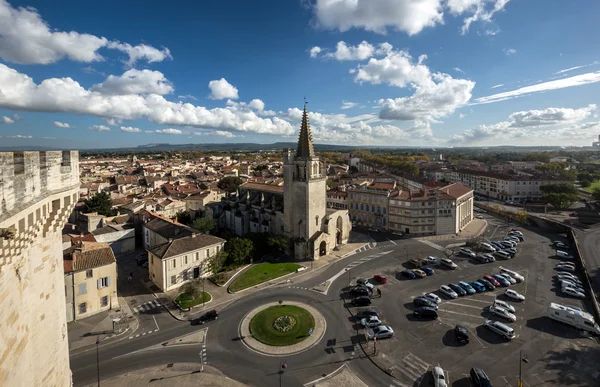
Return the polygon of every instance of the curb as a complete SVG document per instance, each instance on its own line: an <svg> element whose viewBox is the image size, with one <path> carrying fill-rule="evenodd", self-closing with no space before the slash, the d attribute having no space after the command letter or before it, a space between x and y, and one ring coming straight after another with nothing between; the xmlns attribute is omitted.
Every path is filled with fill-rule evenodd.
<svg viewBox="0 0 600 387"><path fill-rule="evenodd" d="M340 259L343 259L353 255L359 253L358 249L359 250L366 246L371 244L371 242L367 242L369 243L365 243L359 247L358 246L355 250L345 254L340 257Z"/></svg>
<svg viewBox="0 0 600 387"><path fill-rule="evenodd" d="M271 280L272 281L285 278L292 275L301 273L307 269L305 266L299 265L304 268L304 270L299 272L297 271L273 278L267 281L262 282L247 288L234 292L230 291L229 287L226 291L230 294L239 294L251 289L255 289L256 287L264 284L268 284ZM272 285L274 284L269 284Z"/></svg>
<svg viewBox="0 0 600 387"><path fill-rule="evenodd" d="M196 308L198 308L210 303L211 302L213 301L213 296L208 292L203 292L210 296L210 299L204 303L191 307L190 310L184 310L173 298L173 302L178 308L181 312L190 312ZM180 293L176 296L178 297L180 295L185 293Z"/></svg>
<svg viewBox="0 0 600 387"><path fill-rule="evenodd" d="M252 264L249 264L242 267L233 275L222 285L219 285L214 282L215 281L210 281L214 284L219 287L223 287L228 286L229 283L236 277L241 273L247 269Z"/></svg>

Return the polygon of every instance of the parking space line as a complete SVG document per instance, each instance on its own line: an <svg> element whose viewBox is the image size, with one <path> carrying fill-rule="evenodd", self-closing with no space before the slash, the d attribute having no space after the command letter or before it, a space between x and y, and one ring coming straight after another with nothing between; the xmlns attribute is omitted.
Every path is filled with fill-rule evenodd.
<svg viewBox="0 0 600 387"><path fill-rule="evenodd" d="M458 312L442 309L438 309L441 311L443 311L449 313L466 316L481 319L485 319L484 317L480 316L474 315Z"/></svg>
<svg viewBox="0 0 600 387"><path fill-rule="evenodd" d="M467 300L477 302L488 304L490 304L490 301L479 300L472 298L468 298L464 299ZM450 302L452 301L448 302L448 303L452 303Z"/></svg>
<svg viewBox="0 0 600 387"><path fill-rule="evenodd" d="M474 306L462 304L451 302L442 303L445 305L455 305L465 307L478 309L482 309L482 307L480 306Z"/></svg>

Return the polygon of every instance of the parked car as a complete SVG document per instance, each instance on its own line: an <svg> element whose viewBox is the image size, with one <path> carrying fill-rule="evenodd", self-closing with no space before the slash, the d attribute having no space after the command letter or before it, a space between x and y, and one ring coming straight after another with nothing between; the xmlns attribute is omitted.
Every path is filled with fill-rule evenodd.
<svg viewBox="0 0 600 387"><path fill-rule="evenodd" d="M210 321L219 319L218 318L218 312L215 310L211 310L196 318L191 320L191 325L202 325Z"/></svg>
<svg viewBox="0 0 600 387"><path fill-rule="evenodd" d="M450 298L454 299L458 297L458 294L452 289L449 286L445 285L441 285L439 291L443 294Z"/></svg>
<svg viewBox="0 0 600 387"><path fill-rule="evenodd" d="M393 231L392 235L402 237L404 234L401 232L396 232L398 231L394 232Z"/></svg>
<svg viewBox="0 0 600 387"><path fill-rule="evenodd" d="M438 314L436 309L429 307L424 306L422 307L418 307L418 308L414 310L413 315L418 318L425 319L436 319L438 318Z"/></svg>
<svg viewBox="0 0 600 387"><path fill-rule="evenodd" d="M382 323L379 318L378 316L370 316L361 319L361 324L363 327L372 328L377 326L382 325Z"/></svg>
<svg viewBox="0 0 600 387"><path fill-rule="evenodd" d="M512 322L516 322L516 316L505 309L497 305L493 305L489 307L489 312L494 315L501 317L508 320Z"/></svg>
<svg viewBox="0 0 600 387"><path fill-rule="evenodd" d="M459 284L468 294L475 294L476 292L476 290L468 283L464 281L460 281Z"/></svg>
<svg viewBox="0 0 600 387"><path fill-rule="evenodd" d="M481 242L483 243L480 243L480 247L484 250L491 252L495 252L497 250L490 244L485 242Z"/></svg>
<svg viewBox="0 0 600 387"><path fill-rule="evenodd" d="M371 301L370 297L366 296L361 296L353 299L351 302L354 306L367 306L371 305Z"/></svg>
<svg viewBox="0 0 600 387"><path fill-rule="evenodd" d="M374 287L374 285L368 281L369 280L362 278L360 278L356 280L357 287L358 286L363 286L372 291Z"/></svg>
<svg viewBox="0 0 600 387"><path fill-rule="evenodd" d="M493 387L489 378L481 368L472 368L470 371L470 376L473 383L476 387Z"/></svg>
<svg viewBox="0 0 600 387"><path fill-rule="evenodd" d="M489 275L485 275L483 278L491 283L495 286L500 286L500 283L493 277Z"/></svg>
<svg viewBox="0 0 600 387"><path fill-rule="evenodd" d="M455 334L458 342L462 344L465 344L469 343L469 333L468 329L464 326L460 325L456 325L454 329Z"/></svg>
<svg viewBox="0 0 600 387"><path fill-rule="evenodd" d="M484 219L483 215L479 214L478 213L475 217L475 218L480 219Z"/></svg>
<svg viewBox="0 0 600 387"><path fill-rule="evenodd" d="M442 301L440 297L433 293L423 293L423 295L422 296L427 298L431 300L437 304L441 303Z"/></svg>
<svg viewBox="0 0 600 387"><path fill-rule="evenodd" d="M564 271L572 273L575 271L575 267L570 265L559 264L555 266L555 270L560 271Z"/></svg>
<svg viewBox="0 0 600 387"><path fill-rule="evenodd" d="M502 250L495 252L494 255L499 258L506 259L504 260L512 258L511 254L503 250Z"/></svg>
<svg viewBox="0 0 600 387"><path fill-rule="evenodd" d="M468 283L476 290L477 293L484 292L486 291L486 287L483 284L476 281Z"/></svg>
<svg viewBox="0 0 600 387"><path fill-rule="evenodd" d="M487 290L491 290L490 291L495 289L495 286L490 282L484 279L479 279L478 282L480 282L484 285Z"/></svg>
<svg viewBox="0 0 600 387"><path fill-rule="evenodd" d="M484 327L503 337L508 340L512 339L516 336L514 329L507 325L498 321L490 320L485 320Z"/></svg>
<svg viewBox="0 0 600 387"><path fill-rule="evenodd" d="M426 266L421 266L419 269L426 273L427 277L428 276L434 275L434 270Z"/></svg>
<svg viewBox="0 0 600 387"><path fill-rule="evenodd" d="M361 319L364 318L374 316L378 317L378 314L376 310L372 309L368 308L370 309L365 309L358 311L357 315L356 316Z"/></svg>
<svg viewBox="0 0 600 387"><path fill-rule="evenodd" d="M566 287L561 289L563 293L572 297L580 298L581 299L585 299L586 297L585 293L578 292L578 291L570 287Z"/></svg>
<svg viewBox="0 0 600 387"><path fill-rule="evenodd" d="M443 370L440 366L435 366L432 370L432 374L434 387L447 387L446 379L445 374Z"/></svg>
<svg viewBox="0 0 600 387"><path fill-rule="evenodd" d="M570 273L566 272L559 272L555 277L559 280L565 279L573 282L579 285L583 284L582 283L578 278Z"/></svg>
<svg viewBox="0 0 600 387"><path fill-rule="evenodd" d="M557 258L562 259L573 260L574 258L573 256L566 252L561 250L556 250L556 257L559 257Z"/></svg>
<svg viewBox="0 0 600 387"><path fill-rule="evenodd" d="M148 254L149 253L145 252L140 254L136 257L136 261L139 266L141 266L146 262L148 262Z"/></svg>
<svg viewBox="0 0 600 387"><path fill-rule="evenodd" d="M464 296L467 295L467 291L464 289L459 285L454 283L450 283L448 286L453 290L460 296Z"/></svg>
<svg viewBox="0 0 600 387"><path fill-rule="evenodd" d="M403 270L400 274L405 277L409 279L415 279L416 277L416 276L412 271L408 270Z"/></svg>
<svg viewBox="0 0 600 387"><path fill-rule="evenodd" d="M368 296L372 293L371 292L367 287L361 286L356 286L350 290L350 293L351 295L356 297L361 296Z"/></svg>
<svg viewBox="0 0 600 387"><path fill-rule="evenodd" d="M368 231L373 232L379 233L381 230L378 228L369 228Z"/></svg>
<svg viewBox="0 0 600 387"><path fill-rule="evenodd" d="M508 253L513 257L515 257L517 253L518 252L516 248L510 248L503 250Z"/></svg>
<svg viewBox="0 0 600 387"><path fill-rule="evenodd" d="M499 267L499 268L502 273L510 275L513 278L518 282L522 282L526 279L523 276L516 272L508 269L502 266Z"/></svg>
<svg viewBox="0 0 600 387"><path fill-rule="evenodd" d="M517 282L514 278L507 274L503 273L501 273L497 274L503 277L511 284L516 284Z"/></svg>
<svg viewBox="0 0 600 387"><path fill-rule="evenodd" d="M491 245L497 249L495 250L500 250L504 248L504 247L501 243L497 242L490 242Z"/></svg>
<svg viewBox="0 0 600 387"><path fill-rule="evenodd" d="M380 284L386 284L388 282L387 278L383 275L378 274L373 276L374 280L378 282Z"/></svg>
<svg viewBox="0 0 600 387"><path fill-rule="evenodd" d="M501 286L506 287L510 285L510 282L504 277L498 274L497 274L492 277L495 279L499 282Z"/></svg>
<svg viewBox="0 0 600 387"><path fill-rule="evenodd" d="M460 248L459 253L462 255L473 258L477 255L470 249L466 248Z"/></svg>
<svg viewBox="0 0 600 387"><path fill-rule="evenodd" d="M574 283L569 281L564 280L560 282L561 286L561 289L570 288L580 293L585 294L585 292L584 288Z"/></svg>
<svg viewBox="0 0 600 387"><path fill-rule="evenodd" d="M487 262L495 262L495 257L491 254L486 253L481 255L486 261Z"/></svg>
<svg viewBox="0 0 600 387"><path fill-rule="evenodd" d="M394 336L394 332L392 328L390 326L384 325L379 325L379 326L372 328L367 329L367 335L369 340L373 340L374 338L381 339L390 338Z"/></svg>
<svg viewBox="0 0 600 387"><path fill-rule="evenodd" d="M429 307L433 308L437 310L438 307L436 303L430 299L429 299L425 297L417 297L413 299L413 304L418 307Z"/></svg>
<svg viewBox="0 0 600 387"><path fill-rule="evenodd" d="M514 247L516 246L516 244L512 242L508 241L503 241L499 243L503 246L503 249Z"/></svg>
<svg viewBox="0 0 600 387"><path fill-rule="evenodd" d="M506 296L512 299L519 301L523 301L525 300L525 296L511 289L507 289L504 293Z"/></svg>
<svg viewBox="0 0 600 387"><path fill-rule="evenodd" d="M569 246L561 241L555 240L557 241L553 241L553 244L555 248L569 249Z"/></svg>
<svg viewBox="0 0 600 387"><path fill-rule="evenodd" d="M509 311L509 312L514 314L515 312L515 308L511 305L504 301L497 299L496 298L493 304L501 307Z"/></svg>
<svg viewBox="0 0 600 387"><path fill-rule="evenodd" d="M453 270L457 268L457 265L451 260L447 258L441 258L440 263L443 266Z"/></svg>
<svg viewBox="0 0 600 387"><path fill-rule="evenodd" d="M425 272L420 269L412 269L413 272L417 277L422 278L426 277L428 275Z"/></svg>
<svg viewBox="0 0 600 387"><path fill-rule="evenodd" d="M424 258L423 261L426 264L439 264L440 262L440 258L438 257L432 256L428 256Z"/></svg>
<svg viewBox="0 0 600 387"><path fill-rule="evenodd" d="M423 265L423 262L419 259L411 259L407 262L410 264L416 267L417 268Z"/></svg>

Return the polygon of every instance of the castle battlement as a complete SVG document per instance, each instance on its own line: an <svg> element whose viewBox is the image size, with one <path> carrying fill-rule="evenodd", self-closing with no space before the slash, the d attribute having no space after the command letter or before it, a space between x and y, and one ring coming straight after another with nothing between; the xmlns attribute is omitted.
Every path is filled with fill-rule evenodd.
<svg viewBox="0 0 600 387"><path fill-rule="evenodd" d="M27 207L29 203L35 202L53 193L68 189L79 184L79 151L45 151L35 152L0 152L0 219L9 217Z"/></svg>

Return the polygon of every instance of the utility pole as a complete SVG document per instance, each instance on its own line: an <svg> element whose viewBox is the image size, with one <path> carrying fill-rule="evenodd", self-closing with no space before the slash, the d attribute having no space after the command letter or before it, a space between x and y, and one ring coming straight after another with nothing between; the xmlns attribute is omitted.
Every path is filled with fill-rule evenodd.
<svg viewBox="0 0 600 387"><path fill-rule="evenodd" d="M99 341L99 336L97 336L96 345L96 355L97 371L97 386L100 387L100 378L99 361L99 345L100 339Z"/></svg>
<svg viewBox="0 0 600 387"><path fill-rule="evenodd" d="M523 387L522 380L522 363L528 363L528 361L527 356L523 357L523 350L520 350L519 355L519 372L518 387Z"/></svg>

